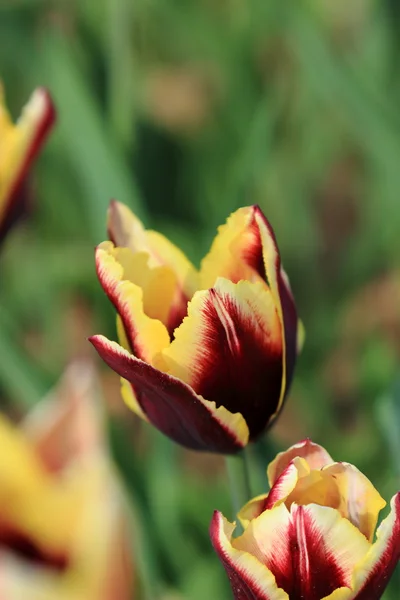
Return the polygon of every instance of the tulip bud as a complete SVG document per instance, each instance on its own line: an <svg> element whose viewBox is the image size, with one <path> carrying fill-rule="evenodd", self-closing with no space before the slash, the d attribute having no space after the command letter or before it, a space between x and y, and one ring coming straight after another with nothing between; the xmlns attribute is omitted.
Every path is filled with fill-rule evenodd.
<svg viewBox="0 0 400 600"><path fill-rule="evenodd" d="M5 236L8 230L14 222L26 208L27 200L26 178L29 168L39 152L53 125L55 118L55 110L48 92L41 87L36 90L25 107L19 121L14 125L4 105L4 96L0 81L0 243Z"/></svg>
<svg viewBox="0 0 400 600"><path fill-rule="evenodd" d="M275 236L269 223L256 205L235 211L219 231L198 272L180 250L159 233L145 229L139 220L124 205L114 202L110 206L108 227L111 241L100 244L96 251L96 266L100 283L116 309L120 346L102 336L94 336L90 340L106 363L122 377L122 393L127 404L137 413L175 441L189 448L229 454L234 453L259 436L279 414L291 382L300 341L296 309L286 274L283 270Z"/></svg>
<svg viewBox="0 0 400 600"><path fill-rule="evenodd" d="M277 456L267 470L271 489L269 493L251 500L238 515L245 532L238 537L233 537L235 525L228 522L221 513L215 511L210 530L212 543L229 577L235 600L250 598L256 600L379 600L400 558L400 491L391 500L391 512L378 528L374 542L374 535L379 512L386 504L369 480L352 465L347 463L334 463L325 449L307 439Z"/></svg>
<svg viewBox="0 0 400 600"><path fill-rule="evenodd" d="M59 387L27 416L18 428L0 415L0 597L10 600L130 600L132 596L132 570L130 551L127 507L121 487L107 451L105 433L102 429L101 414L95 400L96 379L91 367L75 364L69 368Z"/></svg>

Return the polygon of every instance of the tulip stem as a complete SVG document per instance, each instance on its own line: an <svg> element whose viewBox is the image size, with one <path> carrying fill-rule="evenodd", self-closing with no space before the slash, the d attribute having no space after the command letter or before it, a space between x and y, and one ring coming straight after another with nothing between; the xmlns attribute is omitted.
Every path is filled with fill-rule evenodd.
<svg viewBox="0 0 400 600"><path fill-rule="evenodd" d="M251 499L251 492L249 472L249 466L248 455L244 449L240 454L226 457L226 467L230 486L232 503L235 518L242 506Z"/></svg>

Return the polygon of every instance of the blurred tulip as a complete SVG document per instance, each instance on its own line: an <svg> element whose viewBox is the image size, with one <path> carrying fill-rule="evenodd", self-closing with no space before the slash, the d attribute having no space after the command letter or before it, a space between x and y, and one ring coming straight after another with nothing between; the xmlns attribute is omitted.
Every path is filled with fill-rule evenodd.
<svg viewBox="0 0 400 600"><path fill-rule="evenodd" d="M35 91L25 108L19 121L14 125L5 107L3 89L0 81L0 243L5 236L8 230L25 208L27 199L27 193L25 189L25 181L29 168L40 150L55 120L55 110L48 92L40 87Z"/></svg>
<svg viewBox="0 0 400 600"><path fill-rule="evenodd" d="M132 569L129 561L128 528L128 516L124 506L124 498L109 458L102 430L101 417L94 401L94 374L82 365L71 366L58 389L29 415L19 428L15 427L3 415L0 420L0 597L10 600L131 600Z"/></svg>
<svg viewBox="0 0 400 600"><path fill-rule="evenodd" d="M159 233L147 230L125 205L114 202L110 205L108 226L111 242L101 243L96 252L97 273L102 286L118 312L117 325L121 346L101 336L92 336L91 341L104 361L122 377L122 394L128 405L137 413L175 441L189 448L224 453L234 453L259 436L279 413L292 378L299 341L296 309L287 278L283 271L274 233L258 206L242 208L232 214L215 239L198 273L180 250Z"/></svg>
<svg viewBox="0 0 400 600"><path fill-rule="evenodd" d="M392 511L377 530L376 541L373 540L379 512L386 504L369 480L353 466L347 463L334 463L328 453L320 446L307 439L278 454L267 470L271 488L269 494L257 497L248 503L238 515L245 532L237 538L231 537L236 525L228 522L220 512L215 512L210 531L212 542L228 574L235 599L274 600L379 600L400 557L400 491L391 500Z"/></svg>

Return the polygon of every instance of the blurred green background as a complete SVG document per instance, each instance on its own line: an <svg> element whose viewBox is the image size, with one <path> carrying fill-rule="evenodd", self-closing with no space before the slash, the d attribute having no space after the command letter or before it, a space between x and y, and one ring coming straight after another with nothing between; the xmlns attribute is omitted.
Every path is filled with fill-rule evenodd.
<svg viewBox="0 0 400 600"><path fill-rule="evenodd" d="M281 419L268 437L252 448L254 492L261 493L266 485L264 470L274 452L306 436L323 443L336 459L356 463L388 500L399 487L400 471L400 269L400 115L400 5L394 0L307 0L288 2L273 0L0 0L0 72L14 118L37 84L48 86L58 108L58 124L32 175L36 201L30 216L11 232L2 251L0 302L0 379L2 407L20 412L36 402L57 379L70 358L94 355L85 337L102 332L115 339L114 313L99 286L94 272L93 247L105 238L106 209L112 196L128 204L146 223L174 239L197 264L211 242L217 226L240 205L259 203L274 227L307 335L291 394ZM137 519L136 564L141 582L135 598L197 600L230 597L225 574L211 550L207 530L214 507L232 517L222 459L182 451L123 411L117 377L101 366L104 376L104 394L110 410L110 436L116 460L125 478ZM396 600L400 584L399 575L384 598Z"/></svg>

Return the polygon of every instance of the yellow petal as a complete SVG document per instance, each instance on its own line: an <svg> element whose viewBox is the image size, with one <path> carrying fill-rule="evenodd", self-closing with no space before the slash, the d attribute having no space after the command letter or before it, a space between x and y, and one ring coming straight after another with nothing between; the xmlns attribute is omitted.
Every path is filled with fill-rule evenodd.
<svg viewBox="0 0 400 600"><path fill-rule="evenodd" d="M337 589L333 592L327 596L326 596L321 600L351 600L354 598L354 594L352 590L347 587L342 587Z"/></svg>
<svg viewBox="0 0 400 600"><path fill-rule="evenodd" d="M175 275L180 288L189 299L198 288L198 276L195 268L182 251L160 233L150 230L146 230L141 222L126 205L112 200L109 207L108 218L108 227L110 238L117 246L129 248L134 253L141 252L149 255L149 267L153 267L165 265L171 269Z"/></svg>
<svg viewBox="0 0 400 600"><path fill-rule="evenodd" d="M132 385L129 381L121 377L120 379L121 383L121 395L124 401L129 408L138 416L146 421L149 421L146 415L143 411L138 401Z"/></svg>
<svg viewBox="0 0 400 600"><path fill-rule="evenodd" d="M281 589L277 588L275 578L269 569L253 555L246 551L242 551L235 548L235 539L232 543L232 534L236 524L229 523L221 513L216 512L211 525L210 532L213 545L221 560L225 568L230 579L235 598L240 598L253 597L259 600L289 600L289 596Z"/></svg>
<svg viewBox="0 0 400 600"><path fill-rule="evenodd" d="M0 505L2 513L1 521L9 527L27 535L30 539L37 540L39 545L56 554L63 551L71 536L71 528L76 512L79 508L82 496L81 491L82 486L85 482L77 481L72 484L62 481L54 481L39 459L39 456L21 432L10 424L6 419L0 416ZM47 519L42 519L45 514Z"/></svg>
<svg viewBox="0 0 400 600"><path fill-rule="evenodd" d="M340 502L337 508L342 515L350 520L365 536L370 541L372 541L374 534L379 514L386 503L372 484L356 467L347 463L335 463L324 468L321 472L324 476L328 475L335 484L339 492Z"/></svg>
<svg viewBox="0 0 400 600"><path fill-rule="evenodd" d="M299 318L298 322L297 335L297 353L300 354L303 348L305 342L306 334L305 328L303 323Z"/></svg>
<svg viewBox="0 0 400 600"><path fill-rule="evenodd" d="M262 494L255 497L248 502L242 507L237 516L243 528L246 529L251 521L260 515L265 509L265 504L269 494Z"/></svg>
<svg viewBox="0 0 400 600"><path fill-rule="evenodd" d="M146 315L151 318L160 320L162 323L166 323L175 292L176 282L176 278L172 270L165 266L149 267L149 256L142 252L133 254L130 249L114 247L111 242L105 242L100 244L96 253L96 259L99 276L100 277L103 269L110 268L112 257L122 270L121 279L126 280L141 288L143 295L143 309Z"/></svg>
<svg viewBox="0 0 400 600"><path fill-rule="evenodd" d="M286 451L278 453L274 460L269 465L267 470L268 480L271 487L272 487L277 479L295 457L301 457L305 459L309 466L310 470L320 469L326 465L333 463L333 460L324 448L308 439L305 439L298 443L293 445Z"/></svg>
<svg viewBox="0 0 400 600"><path fill-rule="evenodd" d="M220 227L209 252L202 261L200 272L200 288L205 289L213 287L219 276L228 279L235 283L241 280L254 281L261 281L262 277L256 268L261 258L261 267L263 267L262 260L262 250L258 228L255 218L255 207L243 207L231 214L226 223Z"/></svg>
<svg viewBox="0 0 400 600"><path fill-rule="evenodd" d="M37 150L36 146L40 145L42 137L50 126L54 119L54 109L47 93L42 89L37 89L25 107L17 125L13 124L5 107L3 89L0 82L0 221L6 203L26 165L31 159L30 154L35 155Z"/></svg>
<svg viewBox="0 0 400 600"><path fill-rule="evenodd" d="M109 206L108 215L108 231L110 239L116 247L122 247L129 248L133 253L142 252L149 254L151 262L149 266L156 266L162 264L151 256L151 249L148 244L146 231L142 223L125 204L112 200Z"/></svg>
<svg viewBox="0 0 400 600"><path fill-rule="evenodd" d="M272 228L259 208L255 210L255 220L257 224L262 248L263 261L267 279L276 308L281 327L281 333L283 341L283 368L281 392L277 412L278 413L283 403L288 386L292 378L295 360L295 356L299 348L297 339L298 321L295 306L288 279L282 267L276 239ZM297 331L292 331L295 327Z"/></svg>
<svg viewBox="0 0 400 600"><path fill-rule="evenodd" d="M168 240L167 238L158 232L147 229L147 238L153 257L158 257L162 264L171 268L175 274L180 288L189 300L199 287L199 276L195 268L182 251Z"/></svg>
<svg viewBox="0 0 400 600"><path fill-rule="evenodd" d="M354 598L357 598L359 593L361 598L379 598L381 597L392 574L400 559L400 491L391 499L391 512L382 522L377 531L377 539L363 559L359 561L355 569L354 574L352 587L355 592Z"/></svg>
<svg viewBox="0 0 400 600"><path fill-rule="evenodd" d="M275 482L269 493L258 497L251 500L243 507L238 516L243 526L246 527L252 519L257 518L263 511L271 509L286 501L298 484L300 479L306 477L310 474L310 470L306 461L300 458L295 458L280 475ZM290 502L286 503L287 508L290 508Z"/></svg>
<svg viewBox="0 0 400 600"><path fill-rule="evenodd" d="M143 303L143 292L140 286L127 280L130 275L131 264L129 260L133 256L128 249L114 248L112 243L106 242L98 247L96 251L96 262L99 279L104 289L116 308L122 320L125 332L132 352L146 362L152 363L154 357L169 344L170 339L167 329L160 320L151 318L144 312ZM158 285L154 276L155 287ZM162 301L162 295L158 299ZM141 255L136 255L136 259Z"/></svg>

